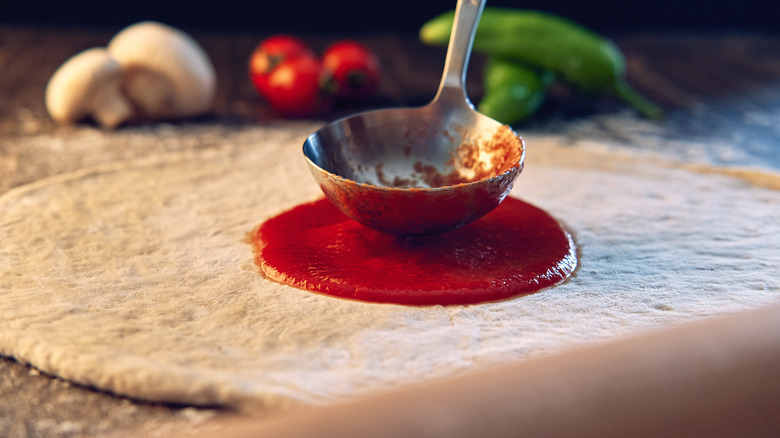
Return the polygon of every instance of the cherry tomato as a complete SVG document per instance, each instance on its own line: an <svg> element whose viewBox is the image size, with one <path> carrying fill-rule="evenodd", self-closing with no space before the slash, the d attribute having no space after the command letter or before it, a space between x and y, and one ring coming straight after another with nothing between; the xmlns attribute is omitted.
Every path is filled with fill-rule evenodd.
<svg viewBox="0 0 780 438"><path fill-rule="evenodd" d="M332 103L333 92L332 79L324 70L318 59L313 56L299 56L285 60L278 64L268 76L265 90L263 95L272 107L282 115L297 117L316 115L328 110Z"/></svg>
<svg viewBox="0 0 780 438"><path fill-rule="evenodd" d="M258 43L251 55L249 62L249 76L256 89L262 94L266 93L268 82L268 78L277 66L286 60L301 56L315 57L311 49L301 40L293 36L281 34L269 37Z"/></svg>
<svg viewBox="0 0 780 438"><path fill-rule="evenodd" d="M339 86L337 93L337 97L351 99L369 97L377 91L380 77L380 65L377 56L366 47L358 42L350 40L343 40L334 43L327 48L323 55L323 65L330 73Z"/></svg>

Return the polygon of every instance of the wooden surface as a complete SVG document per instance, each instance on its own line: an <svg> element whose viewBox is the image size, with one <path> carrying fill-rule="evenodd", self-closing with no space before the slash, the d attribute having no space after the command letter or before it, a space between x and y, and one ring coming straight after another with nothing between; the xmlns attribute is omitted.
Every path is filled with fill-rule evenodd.
<svg viewBox="0 0 780 438"><path fill-rule="evenodd" d="M520 132L558 133L576 140L610 141L630 149L651 150L679 160L780 170L780 35L730 31L698 33L674 32L611 35L627 56L629 80L638 90L667 110L667 118L656 122L643 119L611 98L586 99L557 86L537 116L517 127ZM220 89L214 114L202 119L165 125L168 138L184 138L188 141L161 141L158 126L135 126L121 129L111 137L117 142L111 150L79 151L58 150L56 139L86 133L100 138L102 132L89 124L70 128L57 127L47 116L42 99L48 78L65 59L83 49L104 45L119 28L92 29L0 27L0 193L35 180L88 165L174 149L217 147L220 135L243 126L281 123L254 91L246 77L246 60L254 45L267 34L259 33L192 33L208 52L216 66ZM232 414L216 409L158 405L129 400L74 385L40 373L7 357L0 358L0 437L80 437L129 432L145 435L151 431L194 430L205 427L205 420ZM443 50L420 45L415 35L356 35L380 55L385 75L379 95L373 101L339 106L327 118L376 107L423 104L432 98L438 84L444 57ZM469 88L473 101L480 97L479 72L481 59L477 54L472 63ZM303 35L316 50L343 35ZM122 145L123 133L149 133L149 143Z"/></svg>

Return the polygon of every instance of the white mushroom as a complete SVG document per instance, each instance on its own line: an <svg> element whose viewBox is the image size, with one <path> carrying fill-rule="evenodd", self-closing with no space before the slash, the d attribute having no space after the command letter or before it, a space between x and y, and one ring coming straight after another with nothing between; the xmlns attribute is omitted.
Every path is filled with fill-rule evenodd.
<svg viewBox="0 0 780 438"><path fill-rule="evenodd" d="M113 128L133 117L133 108L121 91L121 82L122 70L120 64L109 56L108 52L103 48L92 48L79 53L67 60L51 77L46 87L45 101L48 112L55 121L62 124L72 124L90 117L102 126L108 128Z"/></svg>
<svg viewBox="0 0 780 438"><path fill-rule="evenodd" d="M204 50L190 36L179 30L157 22L147 21L134 24L119 32L109 43L107 48L109 52L124 68L123 91L143 116L152 119L188 117L204 114L212 109L216 90L216 77L213 65Z"/></svg>

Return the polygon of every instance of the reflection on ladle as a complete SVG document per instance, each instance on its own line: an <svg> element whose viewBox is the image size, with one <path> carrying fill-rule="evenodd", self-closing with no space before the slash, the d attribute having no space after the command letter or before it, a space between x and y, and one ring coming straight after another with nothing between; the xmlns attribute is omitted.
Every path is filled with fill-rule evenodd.
<svg viewBox="0 0 780 438"><path fill-rule="evenodd" d="M388 109L361 113L335 121L310 135L304 144L303 150L313 176L325 194L338 208L355 221L384 232L401 235L423 235L445 232L474 221L498 206L510 192L513 182L522 170L525 154L524 143L510 128L476 111L468 98L465 88L465 77L476 28L484 6L484 0L459 0L446 58L443 76L437 93L432 102L422 107Z"/></svg>

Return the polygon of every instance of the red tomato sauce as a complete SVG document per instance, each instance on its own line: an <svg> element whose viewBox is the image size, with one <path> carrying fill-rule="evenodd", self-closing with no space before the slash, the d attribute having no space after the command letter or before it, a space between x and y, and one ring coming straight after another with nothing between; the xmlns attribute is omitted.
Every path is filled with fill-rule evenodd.
<svg viewBox="0 0 780 438"><path fill-rule="evenodd" d="M483 218L459 229L439 235L419 237L400 237L380 232L359 224L348 218L325 198L295 207L264 222L250 235L259 268L269 279L310 291L356 300L407 305L463 305L500 300L531 293L559 284L569 277L577 266L576 250L572 236L553 217L533 205L510 197Z"/></svg>

